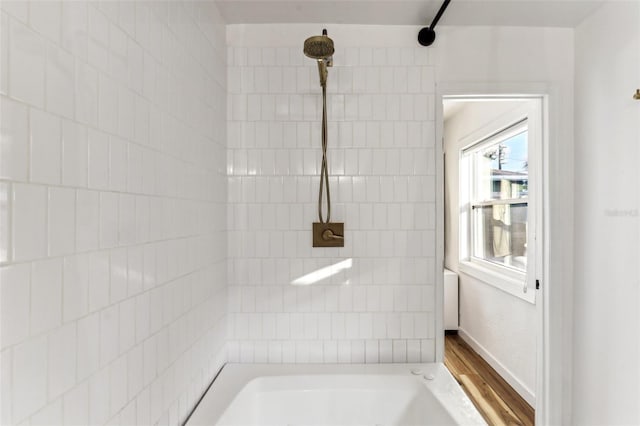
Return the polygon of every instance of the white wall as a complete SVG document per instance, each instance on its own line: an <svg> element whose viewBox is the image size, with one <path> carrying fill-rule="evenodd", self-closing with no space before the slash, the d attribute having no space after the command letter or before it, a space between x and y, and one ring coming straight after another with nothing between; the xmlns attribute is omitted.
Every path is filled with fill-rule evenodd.
<svg viewBox="0 0 640 426"><path fill-rule="evenodd" d="M212 3L150 2L1 2L1 134L0 193L1 358L2 424L178 424L186 415L224 360L226 300L226 222L225 129L226 59L224 26Z"/></svg>
<svg viewBox="0 0 640 426"><path fill-rule="evenodd" d="M437 95L458 94L548 94L548 102L545 106L548 112L548 146L543 156L549 178L546 183L545 214L545 271L542 281L543 293L539 299L549 314L549 321L543 326L548 337L546 358L548 362L544 367L545 399L536 401L537 407L543 407L547 417L537 419L544 424L567 424L570 420L570 401L572 332L569 319L572 311L573 237L573 188L557 183L570 181L573 175L573 34L571 29L551 28L484 27L441 27L435 47Z"/></svg>
<svg viewBox="0 0 640 426"><path fill-rule="evenodd" d="M303 55L302 48L305 38L322 33L323 25L229 25L229 184L230 330L229 360L244 362L408 362L434 361L435 249L434 69L430 51L417 46L415 27L327 25L328 32L335 42L336 52L328 80L329 162L333 221L345 222L345 248L312 248L311 224L317 220L320 150L321 93L316 63ZM352 259L353 267L314 285L298 286L290 284L296 278L345 259Z"/></svg>
<svg viewBox="0 0 640 426"><path fill-rule="evenodd" d="M575 245L576 249L575 276L573 415L573 424L640 424L640 294L640 270L638 266L640 255L640 173L637 166L640 161L640 101L631 98L640 83L640 2L608 2L576 28L576 73L575 158L576 170L574 182L576 197Z"/></svg>
<svg viewBox="0 0 640 426"><path fill-rule="evenodd" d="M465 146L465 138L477 131L491 125L510 125L508 121L500 123L501 117L526 103L526 101L468 102L445 122L444 130L445 154L445 266L459 274L460 333L532 406L535 400L536 344L537 325L535 305L501 290L459 271L459 171L460 152Z"/></svg>

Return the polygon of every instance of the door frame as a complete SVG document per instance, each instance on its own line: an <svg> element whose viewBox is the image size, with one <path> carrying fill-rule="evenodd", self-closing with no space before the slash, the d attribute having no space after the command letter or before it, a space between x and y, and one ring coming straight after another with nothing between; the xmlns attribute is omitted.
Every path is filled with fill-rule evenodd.
<svg viewBox="0 0 640 426"><path fill-rule="evenodd" d="M549 182L573 182L573 128L572 124L573 104L562 101L569 94L562 94L559 84L531 83L497 84L477 82L441 82L436 85L435 104L436 208L436 272L435 347L436 362L444 362L444 288L442 271L444 267L444 182L443 99L448 96L540 98L542 105L542 198L542 244L536 244L542 251L541 287L536 298L536 391L535 420L537 424L560 424L570 419L571 392L566 383L570 383L571 335L572 304L565 295L571 294L573 270L573 228L560 229L559 224L566 223L565 217L573 217L573 192L560 185L551 186ZM551 241L550 232L553 228L560 241ZM552 258L565 254L559 258L567 261L550 263ZM567 168L558 168L557 164L567 164ZM569 125L561 122L563 117L569 121ZM563 143L563 137L569 142Z"/></svg>

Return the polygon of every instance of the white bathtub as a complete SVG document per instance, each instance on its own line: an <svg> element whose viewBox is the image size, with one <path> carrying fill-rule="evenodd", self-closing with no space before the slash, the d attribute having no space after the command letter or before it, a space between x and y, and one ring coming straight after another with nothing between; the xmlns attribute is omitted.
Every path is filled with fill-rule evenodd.
<svg viewBox="0 0 640 426"><path fill-rule="evenodd" d="M358 425L486 425L481 416L445 367L441 364L317 365L227 364L204 397L186 424L190 426L206 425Z"/></svg>

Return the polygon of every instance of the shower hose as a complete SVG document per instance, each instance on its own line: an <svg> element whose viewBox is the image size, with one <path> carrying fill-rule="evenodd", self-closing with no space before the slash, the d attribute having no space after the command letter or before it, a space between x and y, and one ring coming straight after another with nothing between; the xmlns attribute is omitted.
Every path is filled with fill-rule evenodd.
<svg viewBox="0 0 640 426"><path fill-rule="evenodd" d="M318 205L319 223L330 223L331 205L328 175L327 156L327 128L326 105L326 85L322 85L323 104L322 127L322 158L320 178L319 197ZM326 186L326 197L327 209L326 220L323 219L322 203L323 199L323 186Z"/></svg>

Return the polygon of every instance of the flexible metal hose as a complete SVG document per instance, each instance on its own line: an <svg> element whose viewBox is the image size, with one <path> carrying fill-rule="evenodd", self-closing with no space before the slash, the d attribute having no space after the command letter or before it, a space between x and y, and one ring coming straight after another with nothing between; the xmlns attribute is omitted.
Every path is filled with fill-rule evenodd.
<svg viewBox="0 0 640 426"><path fill-rule="evenodd" d="M327 120L326 113L327 115L326 106L326 84L322 86L323 104L322 127L322 158L320 178L319 197L318 205L319 223L330 223L331 205L328 175L327 152ZM323 195L323 188L326 184L326 193L327 211L326 220L323 219L322 207Z"/></svg>

